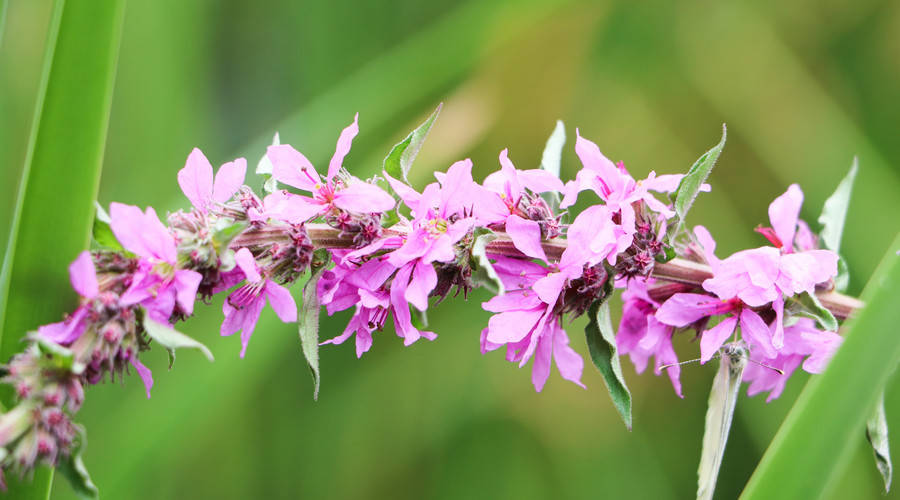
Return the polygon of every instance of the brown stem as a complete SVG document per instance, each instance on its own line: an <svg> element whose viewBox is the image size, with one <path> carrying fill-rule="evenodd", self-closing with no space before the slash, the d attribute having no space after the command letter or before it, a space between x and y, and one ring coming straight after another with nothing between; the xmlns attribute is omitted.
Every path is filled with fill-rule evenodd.
<svg viewBox="0 0 900 500"><path fill-rule="evenodd" d="M680 258L674 258L668 262L655 264L652 273L653 278L675 284L700 287L705 280L713 276L711 268L704 264ZM838 317L844 319L863 306L863 302L855 298L832 291L819 291L817 296L822 304ZM352 240L340 237L340 231L325 224L306 224L307 231L315 246L329 248L348 248L352 246ZM502 232L487 247L487 251L492 254L518 257L523 256L515 247L510 237ZM559 238L541 242L546 254L550 260L558 260L568 244L565 239ZM676 287L668 286L664 288L655 287L654 291L660 296L686 290L684 286ZM386 230L398 234L392 230Z"/></svg>

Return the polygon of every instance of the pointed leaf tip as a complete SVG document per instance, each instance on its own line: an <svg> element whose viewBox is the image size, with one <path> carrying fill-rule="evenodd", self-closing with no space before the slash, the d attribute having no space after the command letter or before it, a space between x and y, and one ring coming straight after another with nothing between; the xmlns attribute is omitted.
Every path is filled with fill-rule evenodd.
<svg viewBox="0 0 900 500"><path fill-rule="evenodd" d="M623 375L616 345L615 332L612 325L608 303L596 301L589 307L589 322L585 329L586 338L592 361L596 367L600 371L615 406L629 431L632 431L632 398Z"/></svg>
<svg viewBox="0 0 900 500"><path fill-rule="evenodd" d="M674 206L679 222L683 223L684 219L697 197L703 184L709 176L719 157L724 147L727 136L727 127L723 123L723 130L720 142L700 157L691 167L682 179L676 192Z"/></svg>
<svg viewBox="0 0 900 500"><path fill-rule="evenodd" d="M428 134L433 126L440 112L444 103L440 103L432 114L418 127L414 130L403 140L394 146L384 160L384 170L392 177L403 180L408 184L408 174L416 157L421 149Z"/></svg>

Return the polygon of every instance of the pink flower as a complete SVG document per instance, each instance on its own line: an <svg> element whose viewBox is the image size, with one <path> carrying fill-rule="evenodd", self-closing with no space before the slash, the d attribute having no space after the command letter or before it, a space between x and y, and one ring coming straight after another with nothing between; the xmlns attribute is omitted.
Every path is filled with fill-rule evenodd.
<svg viewBox="0 0 900 500"><path fill-rule="evenodd" d="M490 174L484 181L483 185L487 192L479 200L477 215L480 221L486 225L493 224L503 224L517 249L529 257L547 260L541 241L544 236L540 222L555 224L555 219L549 220L553 215L540 197L527 194L526 188L534 193L559 192L563 190L563 184L559 179L548 171L539 169L525 170L517 170L508 157L508 150L504 149L500 154L501 170Z"/></svg>
<svg viewBox="0 0 900 500"><path fill-rule="evenodd" d="M752 396L761 392L769 391L768 402L780 396L788 379L801 364L804 370L810 373L821 373L843 340L837 333L816 329L814 321L807 318L799 318L795 324L785 328L784 346L775 357L769 358L755 354L750 357L757 363L749 363L746 367L742 379L749 383L748 395ZM782 370L780 374L775 369Z"/></svg>
<svg viewBox="0 0 900 500"><path fill-rule="evenodd" d="M580 192L589 189L593 190L606 204L612 212L621 212L621 226L630 234L635 232L635 215L633 203L643 201L652 209L668 219L676 214L653 196L650 191L670 193L676 191L683 175L666 175L656 176L655 172L651 172L646 180L636 181L627 171L622 163L615 164L603 155L596 144L582 137L576 129L577 137L575 150L584 167L576 175L576 179L566 184L562 201L559 207L564 208L574 205ZM708 186L704 186L703 190L708 190Z"/></svg>
<svg viewBox="0 0 900 500"><path fill-rule="evenodd" d="M660 321L654 316L660 304L649 296L647 288L655 280L648 278L647 280L639 279L628 279L626 291L622 294L623 306L622 316L616 336L617 347L621 355L628 354L638 374L646 369L650 357L655 356L654 373L660 376L663 366L670 365L666 370L677 396L684 398L680 381L680 367L672 343L673 327Z"/></svg>
<svg viewBox="0 0 900 500"><path fill-rule="evenodd" d="M191 316L198 287L203 276L195 271L178 268L176 243L174 237L160 221L152 207L148 207L143 214L138 207L116 203L112 203L110 208L111 228L115 236L125 249L140 257L139 267L132 277L130 286L120 298L120 305L125 306L141 304L155 321L168 324L177 304L180 313Z"/></svg>
<svg viewBox="0 0 900 500"><path fill-rule="evenodd" d="M583 369L583 360L569 345L569 340L560 323L560 316L554 312L556 304L546 304L532 289L533 284L548 273L546 268L529 261L498 256L494 267L503 282L507 292L481 305L485 310L496 313L491 318L481 337L482 353L494 350L502 346L507 345L507 361L518 362L520 367L533 358L532 381L536 390L540 393L549 375L552 362L555 362L562 377L584 388L580 380Z"/></svg>
<svg viewBox="0 0 900 500"><path fill-rule="evenodd" d="M290 205L290 223L301 223L327 213L335 208L349 212L362 213L384 212L394 207L395 203L393 197L377 186L360 180L348 175L339 175L342 167L344 158L349 152L353 139L358 133L358 113L352 124L343 130L340 136L325 179L320 178L315 168L306 157L289 145L273 145L268 148L267 155L273 166L273 176L278 181L313 194L312 198L304 196L285 194Z"/></svg>
<svg viewBox="0 0 900 500"><path fill-rule="evenodd" d="M242 185L245 177L247 164L245 158L240 158L222 165L213 179L213 166L198 148L194 148L188 157L185 166L179 171L177 176L179 184L183 192L197 210L205 214L214 206L223 204L232 198Z"/></svg>
<svg viewBox="0 0 900 500"><path fill-rule="evenodd" d="M69 267L70 281L74 290L84 299L74 313L64 321L50 324L39 327L38 332L44 338L62 345L69 345L80 337L87 327L89 314L92 309L93 302L100 294L94 265L89 251L83 251Z"/></svg>
<svg viewBox="0 0 900 500"><path fill-rule="evenodd" d="M252 335L267 300L280 319L286 323L297 321L298 315L296 303L287 289L262 275L250 251L244 247L235 252L235 260L239 269L243 272L246 283L230 294L223 305L223 311L225 318L221 326L221 335L228 336L240 331L242 348L239 357L244 358L248 343Z"/></svg>
<svg viewBox="0 0 900 500"><path fill-rule="evenodd" d="M351 335L356 334L356 350L358 358L372 346L372 333L382 328L388 316L393 314L397 335L404 339L405 345L410 345L421 337L433 341L437 336L432 332L419 330L412 325L409 305L405 299L406 290L404 284L409 282L409 274L397 269L387 261L387 257L377 257L362 263L356 263L336 252L335 259L337 266L324 272L318 283L318 294L320 303L324 305L329 314L355 306L355 312L343 333L322 343L340 344L347 340ZM393 274L397 283L388 282Z"/></svg>

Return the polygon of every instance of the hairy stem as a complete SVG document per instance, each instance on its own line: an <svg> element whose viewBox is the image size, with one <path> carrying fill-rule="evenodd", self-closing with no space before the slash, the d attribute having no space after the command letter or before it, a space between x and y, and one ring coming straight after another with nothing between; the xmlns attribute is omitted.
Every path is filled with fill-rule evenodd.
<svg viewBox="0 0 900 500"><path fill-rule="evenodd" d="M713 276L711 268L707 265L682 258L674 258L668 262L655 264L652 273L653 278L669 283L654 288L656 293L650 292L656 298L664 298L678 292L687 291L694 287L700 287L705 280ZM325 224L318 223L306 225L309 236L315 246L325 248L349 248L353 246L352 239L341 236L340 231ZM855 311L862 307L863 303L858 299L830 290L817 291L817 295L821 303L839 318L846 319ZM501 231L495 240L488 244L488 253L497 255L524 256L515 247L510 237ZM558 238L550 241L543 241L542 245L549 259L558 261L567 245L566 239ZM388 229L391 233L400 234L393 229Z"/></svg>

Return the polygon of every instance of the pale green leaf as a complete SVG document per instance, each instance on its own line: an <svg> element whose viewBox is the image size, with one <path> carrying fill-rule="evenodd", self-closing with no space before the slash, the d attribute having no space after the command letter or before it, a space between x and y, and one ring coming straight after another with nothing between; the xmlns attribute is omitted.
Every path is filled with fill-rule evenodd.
<svg viewBox="0 0 900 500"><path fill-rule="evenodd" d="M823 226L820 235L824 247L839 254L841 240L854 182L858 171L858 159L854 157L852 165L846 176L841 181L835 191L826 201L818 221ZM834 279L836 291L843 292L849 284L849 271L845 260L841 255L838 265L838 274Z"/></svg>
<svg viewBox="0 0 900 500"><path fill-rule="evenodd" d="M888 428L885 410L883 391L873 412L867 421L866 430L866 436L873 449L876 465L882 477L884 484L885 492L889 492L892 479L892 464L890 456L888 434Z"/></svg>
<svg viewBox="0 0 900 500"><path fill-rule="evenodd" d="M586 338L592 361L600 372L615 406L629 431L632 427L632 398L623 375L616 345L615 332L612 326L608 302L595 301L588 310L589 322L585 329Z"/></svg>
<svg viewBox="0 0 900 500"><path fill-rule="evenodd" d="M81 456L86 440L84 432L79 432L79 436L69 455L60 457L57 468L62 475L66 477L74 491L82 498L94 499L99 498L99 493L98 489L91 479L86 467L83 462Z"/></svg>
<svg viewBox="0 0 900 500"><path fill-rule="evenodd" d="M676 214L680 222L683 223L688 212L699 194L702 185L709 176L723 149L726 141L727 133L727 128L723 123L723 133L720 142L704 154L695 162L681 181L676 192L674 204Z"/></svg>
<svg viewBox="0 0 900 500"><path fill-rule="evenodd" d="M825 330L837 332L838 328L838 324L837 320L831 311L822 305L817 296L806 292L800 294L786 299L785 307L792 315L805 317L814 320Z"/></svg>
<svg viewBox="0 0 900 500"><path fill-rule="evenodd" d="M395 145L385 158L383 167L387 174L396 179L401 179L408 184L408 173L427 136L440 112L443 104L441 103L429 117L418 127L414 130L402 141Z"/></svg>
<svg viewBox="0 0 900 500"><path fill-rule="evenodd" d="M160 323L150 318L150 316L145 311L143 324L145 331L149 337L171 352L173 353L170 362L174 360L174 350L181 348L191 348L200 350L210 362L215 360L210 350L203 344L180 332L165 324Z"/></svg>
<svg viewBox="0 0 900 500"><path fill-rule="evenodd" d="M504 293L505 289L503 284L496 272L486 253L487 245L498 237L494 232L486 228L479 227L474 230L471 252L472 260L471 264L472 270L472 279L476 284L484 287L496 295L500 295Z"/></svg>
<svg viewBox="0 0 900 500"><path fill-rule="evenodd" d="M314 400L317 400L320 386L319 349L319 323L320 305L317 292L317 283L322 274L326 270L329 259L329 252L324 249L318 249L315 254L309 280L303 288L301 309L299 315L299 334L302 350L312 375L314 384Z"/></svg>
<svg viewBox="0 0 900 500"><path fill-rule="evenodd" d="M562 151L566 141L565 127L562 121L558 120L555 127L544 148L541 163L541 169L546 170L554 175L555 177L560 178L561 170L561 159ZM546 192L541 195L555 214L558 210L560 201L560 195L556 192Z"/></svg>

